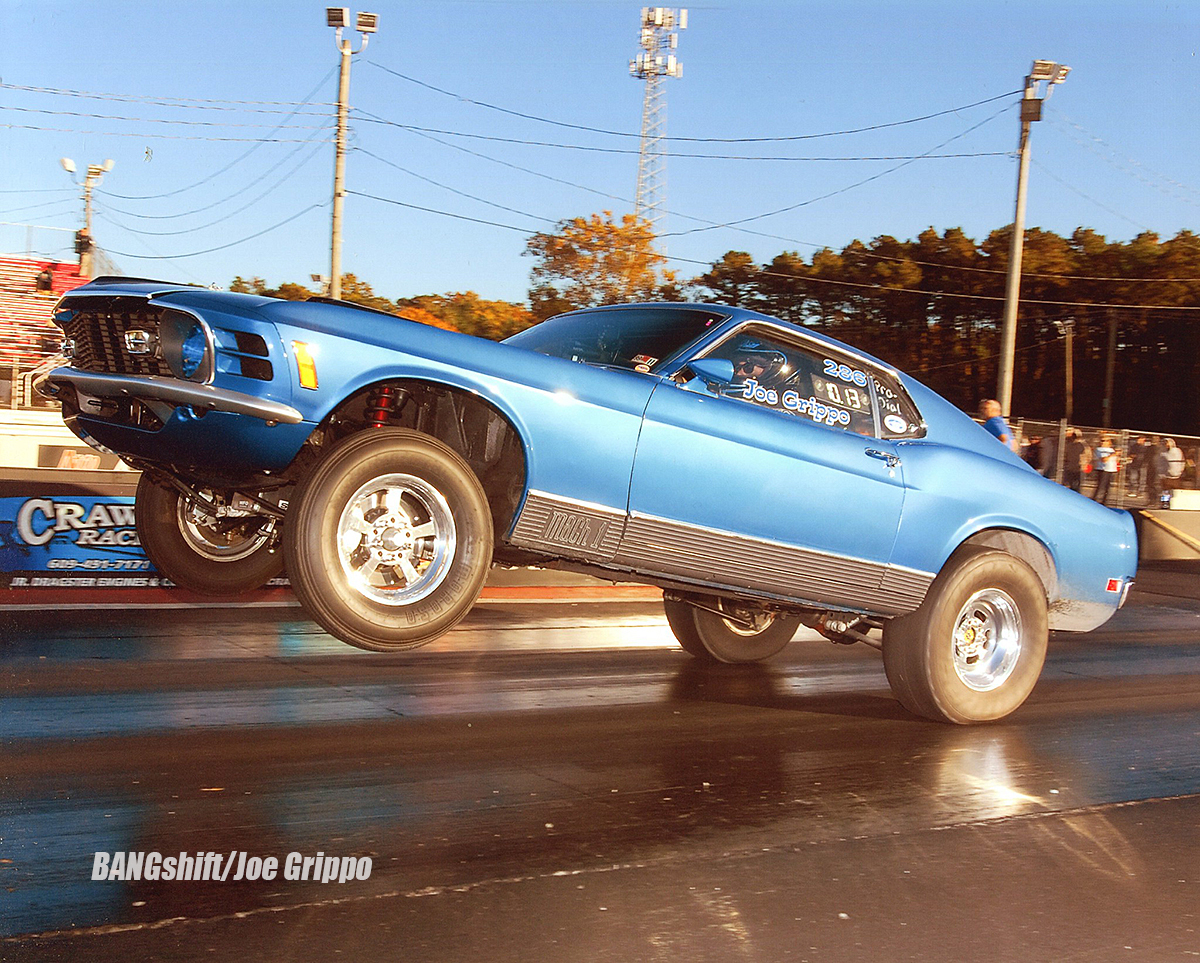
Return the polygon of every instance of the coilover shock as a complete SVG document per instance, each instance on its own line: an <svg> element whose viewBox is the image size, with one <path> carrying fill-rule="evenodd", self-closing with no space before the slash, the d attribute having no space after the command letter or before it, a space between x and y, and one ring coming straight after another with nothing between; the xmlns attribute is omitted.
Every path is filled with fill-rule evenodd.
<svg viewBox="0 0 1200 963"><path fill-rule="evenodd" d="M404 389L385 385L374 387L368 396L366 406L366 418L369 427L382 427L387 424L391 416L400 410L407 398L407 393Z"/></svg>

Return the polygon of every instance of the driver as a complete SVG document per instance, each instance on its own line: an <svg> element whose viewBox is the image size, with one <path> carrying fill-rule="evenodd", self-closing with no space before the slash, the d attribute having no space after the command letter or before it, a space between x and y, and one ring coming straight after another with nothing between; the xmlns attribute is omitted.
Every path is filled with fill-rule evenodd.
<svg viewBox="0 0 1200 963"><path fill-rule="evenodd" d="M755 340L745 340L738 345L731 358L734 368L733 384L743 384L752 380L767 388L774 387L781 383L791 372L785 355L778 349Z"/></svg>

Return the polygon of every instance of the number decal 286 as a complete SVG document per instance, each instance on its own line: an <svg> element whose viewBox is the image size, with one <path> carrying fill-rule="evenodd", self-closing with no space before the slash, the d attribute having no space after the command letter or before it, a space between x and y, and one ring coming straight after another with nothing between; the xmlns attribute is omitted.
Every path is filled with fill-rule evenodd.
<svg viewBox="0 0 1200 963"><path fill-rule="evenodd" d="M863 387L867 386L867 375L861 370L853 369L846 364L837 362L831 359L824 359L824 375L835 378Z"/></svg>

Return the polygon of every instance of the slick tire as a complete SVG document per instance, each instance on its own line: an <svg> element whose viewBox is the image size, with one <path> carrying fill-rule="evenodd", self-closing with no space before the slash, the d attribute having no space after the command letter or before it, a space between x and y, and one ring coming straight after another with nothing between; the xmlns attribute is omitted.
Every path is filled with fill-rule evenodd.
<svg viewBox="0 0 1200 963"><path fill-rule="evenodd" d="M143 551L161 574L179 586L201 594L222 597L233 597L261 587L282 572L284 555L276 547L276 537L268 517L254 516L243 519L211 520L173 487L161 485L143 473L138 484L135 500L135 525Z"/></svg>
<svg viewBox="0 0 1200 963"><path fill-rule="evenodd" d="M430 436L406 428L377 428L355 434L329 452L296 491L284 536L284 556L295 593L310 616L329 633L354 646L379 651L406 650L434 641L460 621L477 599L490 566L493 546L492 522L486 496L475 474L456 452Z"/></svg>
<svg viewBox="0 0 1200 963"><path fill-rule="evenodd" d="M894 695L909 712L934 720L960 724L982 723L1001 719L1017 709L1031 693L1043 667L1048 644L1048 615L1045 591L1036 573L1024 562L1003 552L978 547L957 552L934 581L921 607L910 615L889 621L884 628L883 655L886 674Z"/></svg>

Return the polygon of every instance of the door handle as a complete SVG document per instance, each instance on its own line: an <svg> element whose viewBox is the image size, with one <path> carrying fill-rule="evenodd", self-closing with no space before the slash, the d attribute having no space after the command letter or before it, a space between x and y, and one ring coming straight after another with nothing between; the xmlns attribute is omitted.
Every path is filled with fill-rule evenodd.
<svg viewBox="0 0 1200 963"><path fill-rule="evenodd" d="M896 455L875 449L866 449L865 454L870 457L885 461L888 467L892 469L898 467L901 463L900 458Z"/></svg>

